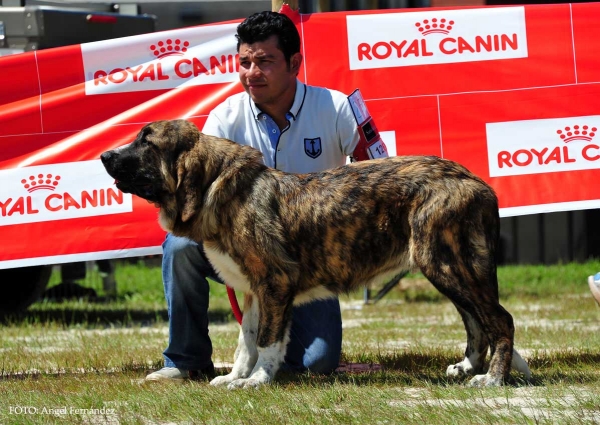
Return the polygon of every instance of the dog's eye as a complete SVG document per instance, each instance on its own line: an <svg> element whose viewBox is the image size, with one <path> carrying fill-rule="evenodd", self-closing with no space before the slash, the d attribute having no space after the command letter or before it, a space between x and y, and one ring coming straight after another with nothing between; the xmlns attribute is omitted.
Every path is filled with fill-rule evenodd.
<svg viewBox="0 0 600 425"><path fill-rule="evenodd" d="M153 146L153 145L147 138L143 138L140 140L140 144L143 146Z"/></svg>

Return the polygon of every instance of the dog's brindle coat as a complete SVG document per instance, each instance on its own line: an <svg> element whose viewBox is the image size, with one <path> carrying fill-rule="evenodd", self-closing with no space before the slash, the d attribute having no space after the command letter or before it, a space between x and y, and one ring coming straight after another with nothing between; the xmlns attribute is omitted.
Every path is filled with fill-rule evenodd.
<svg viewBox="0 0 600 425"><path fill-rule="evenodd" d="M202 243L209 261L228 285L246 293L242 327L232 373L213 379L212 385L229 384L229 388L255 386L270 382L284 358L292 312L292 305L348 291L374 283L381 283L405 270L418 268L436 288L453 302L462 317L467 333L467 346L464 360L447 368L448 376L477 374L471 381L471 385L500 385L508 378L511 365L530 378L528 366L513 348L514 327L512 317L499 303L496 264L499 234L499 212L497 199L492 189L482 180L457 163L431 156L408 156L361 162L317 173L291 174L266 167L258 150L223 139L201 134L195 125L184 120L154 122L143 127L133 143L101 154L103 164L120 190L137 195L160 207L160 224L167 231ZM492 355L487 373L482 374L489 346Z"/></svg>

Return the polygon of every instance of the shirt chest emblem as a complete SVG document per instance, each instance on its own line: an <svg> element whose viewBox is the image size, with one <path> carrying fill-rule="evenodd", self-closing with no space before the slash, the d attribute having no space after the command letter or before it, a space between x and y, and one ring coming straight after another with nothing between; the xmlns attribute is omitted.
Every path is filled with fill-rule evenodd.
<svg viewBox="0 0 600 425"><path fill-rule="evenodd" d="M311 139L305 138L304 143L305 153L310 157L314 159L320 156L322 152L322 146L320 137Z"/></svg>

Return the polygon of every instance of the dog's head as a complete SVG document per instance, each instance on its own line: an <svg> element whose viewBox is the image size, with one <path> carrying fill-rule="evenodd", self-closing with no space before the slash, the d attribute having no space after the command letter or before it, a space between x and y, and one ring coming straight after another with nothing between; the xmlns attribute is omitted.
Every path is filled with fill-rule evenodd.
<svg viewBox="0 0 600 425"><path fill-rule="evenodd" d="M229 141L200 133L193 123L183 120L152 122L142 128L132 143L103 153L100 158L109 175L114 178L117 188L124 192L136 195L154 204L161 209L160 224L168 231L178 230L182 226L187 227L187 223L193 217L199 218L203 209L205 217L202 219L204 227L215 221L206 215L215 216L220 205L231 197L243 175L249 177L252 168L263 168L260 151ZM246 171L240 174L242 167Z"/></svg>
<svg viewBox="0 0 600 425"><path fill-rule="evenodd" d="M180 157L194 147L199 139L200 133L194 124L184 120L174 120L172 121L157 121L146 125L142 128L133 142L113 150L109 150L101 155L102 162L109 175L115 179L115 184L121 191L136 195L160 207L166 207L173 201L177 186L177 164Z"/></svg>

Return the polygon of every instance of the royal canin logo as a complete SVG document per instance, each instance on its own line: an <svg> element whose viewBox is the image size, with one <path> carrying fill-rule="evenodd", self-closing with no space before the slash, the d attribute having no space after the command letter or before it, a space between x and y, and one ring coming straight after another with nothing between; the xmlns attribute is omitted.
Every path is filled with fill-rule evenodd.
<svg viewBox="0 0 600 425"><path fill-rule="evenodd" d="M22 179L21 182L26 190L30 193L37 190L47 190L54 191L58 185L61 178L60 176L54 176L54 178L52 174L43 175L45 174L39 174L36 176L31 175L26 179Z"/></svg>
<svg viewBox="0 0 600 425"><path fill-rule="evenodd" d="M23 175L23 169L0 170L0 178L7 183L0 188L0 226L7 225L111 214L131 211L131 195L125 194L116 188L99 161L83 161L79 163L74 163L29 167L36 170Z"/></svg>
<svg viewBox="0 0 600 425"><path fill-rule="evenodd" d="M600 122L600 117L574 117L554 120L536 120L487 124L487 132L488 152L490 163L490 173L491 177L510 175L579 170L600 168L600 145L594 140L598 130L597 124L590 124L589 121Z"/></svg>
<svg viewBox="0 0 600 425"><path fill-rule="evenodd" d="M159 41L158 43L150 45L150 49L155 57L159 59L170 56L182 56L187 50L190 44L188 41L182 41L179 39L172 40L168 39L165 41Z"/></svg>
<svg viewBox="0 0 600 425"><path fill-rule="evenodd" d="M566 126L563 131L562 129L557 130L557 133L564 142L566 143L577 140L591 141L595 135L597 128L584 125L580 127L579 125L575 125L572 127Z"/></svg>
<svg viewBox="0 0 600 425"><path fill-rule="evenodd" d="M577 161L576 157L571 153L566 145L561 146L545 147L541 149L520 149L513 151L501 151L498 155L498 164L500 168L507 167L525 167L534 163L541 165L547 165L553 163L573 163ZM588 142L592 140L595 135L596 127L574 125L565 127L556 131L560 139L566 143L579 140ZM589 144L582 147L580 154L583 159L589 161L595 161L599 159L598 151L599 147L593 144Z"/></svg>
<svg viewBox="0 0 600 425"><path fill-rule="evenodd" d="M518 49L519 45L517 34L497 34L477 35L470 39L461 36L442 38L436 45L428 44L425 38L409 40L389 41L381 41L374 43L359 43L358 48L358 57L359 61L377 59L381 60L393 57L399 58L412 56L419 57L433 56L437 53L449 55L468 53L494 52ZM431 24L422 25L418 22L416 25L423 36L434 34L449 34L449 30L435 27Z"/></svg>
<svg viewBox="0 0 600 425"><path fill-rule="evenodd" d="M85 95L119 93L153 90L167 90L184 86L190 86L238 82L239 67L234 34L237 24L221 24L204 27L186 28L119 39L115 39L82 44L81 48L85 77Z"/></svg>
<svg viewBox="0 0 600 425"><path fill-rule="evenodd" d="M425 36L431 34L449 34L455 21L450 20L448 21L443 18L439 20L435 18L430 19L432 20L426 19L421 22L417 22L415 25L420 33Z"/></svg>
<svg viewBox="0 0 600 425"><path fill-rule="evenodd" d="M368 15L347 15L348 44L351 69L361 69L447 63L490 60L527 57L527 49L524 9L518 7L492 11L481 9L445 11L443 15L435 15L431 12L420 12Z"/></svg>
<svg viewBox="0 0 600 425"><path fill-rule="evenodd" d="M166 39L150 45L149 49L153 57L159 60L158 62L145 63L134 66L119 67L109 70L99 69L94 72L93 79L95 86L129 83L138 83L152 81L161 81L173 79L187 80L201 75L208 76L219 74L237 74L239 70L238 55L231 54L227 55L213 56L203 59L189 55L190 51L190 42L177 39ZM174 57L175 62L165 65L159 61Z"/></svg>
<svg viewBox="0 0 600 425"><path fill-rule="evenodd" d="M0 200L0 208L2 217L8 217L16 215L38 214L42 210L53 212L72 209L79 209L94 208L108 206L115 204L123 204L123 193L113 188L108 188L99 190L85 191L75 194L70 193L66 191L61 193L55 193L41 199L30 196L22 196L14 199L10 198L4 201ZM38 190L47 190L54 191L55 187L48 184L39 184L35 181L28 183L23 179L21 182L29 193Z"/></svg>

